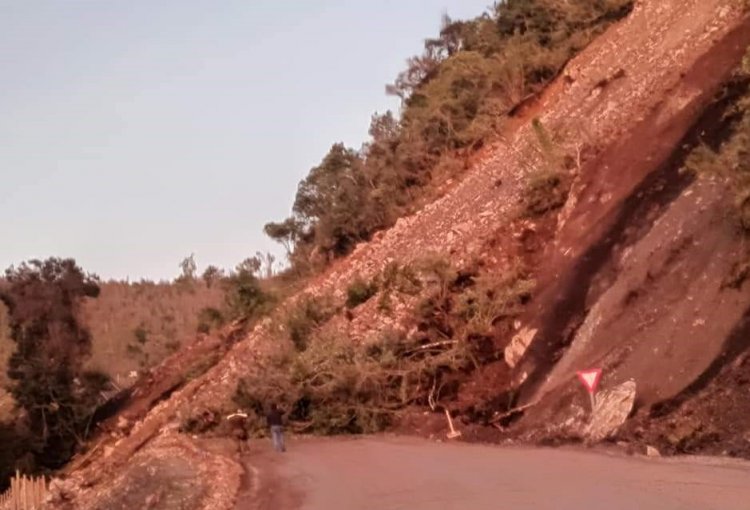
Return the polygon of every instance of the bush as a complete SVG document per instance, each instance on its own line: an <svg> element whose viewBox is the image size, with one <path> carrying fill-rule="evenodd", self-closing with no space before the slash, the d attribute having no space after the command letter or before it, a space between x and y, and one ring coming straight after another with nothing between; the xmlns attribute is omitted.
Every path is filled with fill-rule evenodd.
<svg viewBox="0 0 750 510"><path fill-rule="evenodd" d="M289 332L289 336L296 350L301 352L307 348L312 332L330 319L335 314L337 310L330 297L320 297L304 296L289 312L285 321L286 327Z"/></svg>
<svg viewBox="0 0 750 510"><path fill-rule="evenodd" d="M373 281L369 282L361 278L357 278L347 287L347 294L346 307L352 309L366 302L378 292L378 285Z"/></svg>
<svg viewBox="0 0 750 510"><path fill-rule="evenodd" d="M750 48L741 67L734 87L743 91L725 116L727 124L727 135L715 149L703 144L696 146L686 158L685 169L695 174L718 175L727 179L734 196L734 210L739 225L746 233L750 233L750 159L748 155L750 151L750 62Z"/></svg>
<svg viewBox="0 0 750 510"><path fill-rule="evenodd" d="M566 172L564 155L562 150L538 119L533 119L532 128L536 138L536 146L532 148L541 158L543 167L532 172L522 198L525 217L537 217L560 208L565 204L569 191L569 177Z"/></svg>
<svg viewBox="0 0 750 510"><path fill-rule="evenodd" d="M299 302L287 318L287 327L295 348L268 357L253 365L250 374L238 383L232 402L250 414L250 428L257 434L262 434L265 428L262 411L271 402L283 403L294 430L319 434L368 433L381 431L390 426L400 410L411 405L422 405L455 397L461 378L480 364L497 359L493 339L501 326L509 329L529 298L533 285L520 263L501 273L484 274L476 267L459 270L443 259L433 257L409 266L389 265L376 279L381 290L417 292L421 288L427 293L413 310L418 332L407 339L399 332L388 330L360 344L330 328L320 329L337 310L328 298L307 298Z"/></svg>
<svg viewBox="0 0 750 510"><path fill-rule="evenodd" d="M276 303L275 297L264 290L261 282L249 268L240 266L237 271L224 280L226 307L230 318L246 318L255 319L264 315L271 311Z"/></svg>
<svg viewBox="0 0 750 510"><path fill-rule="evenodd" d="M524 212L527 217L537 217L560 208L564 205L567 199L568 191L563 177L557 173L541 173L532 177L529 181L523 197Z"/></svg>
<svg viewBox="0 0 750 510"><path fill-rule="evenodd" d="M201 309L198 315L198 321L197 332L207 334L212 330L223 325L225 321L222 312L213 307L206 307Z"/></svg>
<svg viewBox="0 0 750 510"><path fill-rule="evenodd" d="M141 324L133 332L137 342L142 345L146 344L148 340L148 333L143 324Z"/></svg>
<svg viewBox="0 0 750 510"><path fill-rule="evenodd" d="M454 346L421 350L420 345L409 345L399 338L386 334L380 338L364 346L359 346L346 337L329 336L318 338L303 352L298 352L291 356L269 359L251 376L240 381L232 400L250 415L250 428L259 434L264 430L263 409L271 402L281 402L289 411L288 417L295 430L325 435L371 433L385 430L392 422L397 412L410 404L427 402L427 396L441 372L467 365L460 349Z"/></svg>
<svg viewBox="0 0 750 510"><path fill-rule="evenodd" d="M509 332L511 320L519 315L530 298L534 283L528 277L520 262L516 262L507 272L482 274L478 268L472 267L458 271L447 264L434 261L430 265L439 277L432 282L432 289L418 304L415 310L414 318L423 343L429 345L439 345L451 343L465 350L465 354L475 367L485 362L492 361L497 354L494 345L494 337ZM498 331L502 325L504 330Z"/></svg>

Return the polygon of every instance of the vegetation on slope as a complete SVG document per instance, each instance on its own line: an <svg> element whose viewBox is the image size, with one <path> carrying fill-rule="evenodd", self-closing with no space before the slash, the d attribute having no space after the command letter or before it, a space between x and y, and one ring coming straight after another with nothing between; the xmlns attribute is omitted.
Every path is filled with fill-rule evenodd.
<svg viewBox="0 0 750 510"><path fill-rule="evenodd" d="M520 103L537 93L561 70L565 63L611 23L630 12L632 0L575 0L563 2L552 0L510 0L497 3L489 12L469 21L453 21L446 17L437 38L426 40L423 54L409 59L408 66L386 90L402 99L402 110L398 118L390 112L373 115L370 127L370 138L359 151L337 143L299 185L291 216L283 221L266 225L265 232L287 248L294 271L303 274L321 267L332 259L348 254L356 244L370 239L374 232L392 225L397 218L411 212L426 200L433 199L443 182L463 172L470 155L488 141Z"/></svg>
<svg viewBox="0 0 750 510"><path fill-rule="evenodd" d="M22 411L15 428L1 427L3 435L16 437L16 441L25 445L25 449L9 448L2 453L12 457L0 459L5 467L13 466L19 455L27 456L27 465L38 468L57 468L64 464L85 440L90 430L92 418L99 399L99 392L104 389L108 379L106 375L86 370L84 363L91 351L91 336L80 320L80 308L85 298L95 298L100 293L97 277L85 273L70 259L63 260L52 258L44 261L34 260L6 270L5 283L0 291L0 300L7 307L10 336L16 347L8 362L7 374L11 382L9 389L15 401Z"/></svg>
<svg viewBox="0 0 750 510"><path fill-rule="evenodd" d="M389 302L410 302L411 332L390 326L363 339L352 338L341 322L345 310L350 310L350 295L338 301L331 296L307 297L274 318L270 329L275 350L249 367L250 375L239 381L232 403L218 402L212 412L222 413L238 406L250 414L250 427L258 434L264 433L264 410L269 402L281 402L289 412L288 417L296 430L324 434L377 432L392 425L399 412L410 405L439 407L456 396L462 381L477 368L502 356L494 344L498 333L507 333L527 300L532 283L519 263L513 271L499 272L475 265L460 270L444 260L430 258L411 265L391 264L371 281L354 280L355 288L377 289L368 299L378 314L389 314ZM199 417L205 410L197 409L182 426L186 431L205 432L212 424L202 423Z"/></svg>
<svg viewBox="0 0 750 510"><path fill-rule="evenodd" d="M506 119L557 75L566 62L608 25L631 11L632 1L614 0L556 2L552 0L513 1L499 3L488 12L468 22L445 19L438 37L426 41L424 53L409 60L407 69L386 90L402 99L402 109L398 118L390 112L372 117L369 139L359 151L337 143L299 185L291 217L265 226L266 233L286 247L291 265L290 277L297 278L323 268L330 260L348 254L355 246L436 196L444 182L461 174L472 154L490 140ZM304 297L293 306L277 313L272 326L281 352L259 363L238 387L234 403L251 412L256 429L262 430L263 406L273 400L284 402L297 429L326 433L375 431L388 425L399 410L411 404L434 405L441 399L455 398L463 378L483 364L502 358L502 344L514 328L512 322L529 298L533 284L522 263L507 273L488 274L480 266L456 268L444 260L434 260L411 266L392 265L371 281L355 277L340 303L330 296ZM524 215L538 217L561 206L568 188L563 169L567 168L543 126L534 124L541 150L550 163L530 184ZM389 315L395 300L403 311L405 299L416 330L409 333L388 328L361 344L349 337L340 321L374 305L378 313ZM184 427L193 430L201 429L200 419L189 418Z"/></svg>
<svg viewBox="0 0 750 510"><path fill-rule="evenodd" d="M750 69L750 48L735 76L735 78L728 86L746 91L735 102L726 114L727 132L718 146L713 147L706 143L695 148L686 162L686 168L691 172L717 175L726 178L731 185L735 196L735 209L740 226L750 234Z"/></svg>

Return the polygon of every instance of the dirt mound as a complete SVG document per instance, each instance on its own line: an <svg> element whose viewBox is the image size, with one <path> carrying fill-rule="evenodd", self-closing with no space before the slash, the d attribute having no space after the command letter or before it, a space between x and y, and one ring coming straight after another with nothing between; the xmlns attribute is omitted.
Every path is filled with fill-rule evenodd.
<svg viewBox="0 0 750 510"><path fill-rule="evenodd" d="M133 456L124 468L111 476L108 484L99 484L90 490L79 492L79 487L91 487L92 480L82 479L75 475L69 479L52 483L50 507L61 510L88 508L95 510L139 509L196 510L207 508L218 510L233 508L233 497L239 490L242 472L241 467L225 455L210 452L204 448L200 448L186 437L174 434L166 434Z"/></svg>

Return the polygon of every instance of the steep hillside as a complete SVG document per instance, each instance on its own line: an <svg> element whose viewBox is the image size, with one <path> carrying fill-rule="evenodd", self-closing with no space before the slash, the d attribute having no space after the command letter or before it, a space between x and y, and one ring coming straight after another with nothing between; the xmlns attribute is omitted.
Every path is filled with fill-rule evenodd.
<svg viewBox="0 0 750 510"><path fill-rule="evenodd" d="M154 409L131 412L115 438L104 437L70 468L70 489L80 508L100 508L113 489L105 483L114 471L121 471L116 491L147 457L158 459L176 430L188 428L206 409L223 414L242 402L251 412L270 398L285 401L299 430L317 430L324 422L334 431L367 431L393 425L409 407L450 408L476 436L537 441L592 440L587 398L575 381L575 370L597 366L604 369L603 392L635 380L636 416L619 431L620 439L636 442L657 440L677 451L699 451L707 444L732 444L732 453L748 455L738 436L750 431L741 421L750 403L736 388L746 384L746 314L749 308L746 239L737 222L731 177L690 172L702 144L721 152L737 118L734 107L747 91L747 81L736 73L750 42L750 13L745 3L734 0L642 0L631 13L583 50L533 104L526 104L506 122L496 143L484 148L464 178L451 183L444 195L331 265L244 335L237 326L193 344L192 351L174 355L160 369L167 380L184 362L202 359L215 347L223 354L213 367L177 385L150 384L165 391L144 398ZM702 428L684 416L732 415L728 425ZM205 453L206 463L218 462L215 453ZM137 466L129 460L140 450Z"/></svg>

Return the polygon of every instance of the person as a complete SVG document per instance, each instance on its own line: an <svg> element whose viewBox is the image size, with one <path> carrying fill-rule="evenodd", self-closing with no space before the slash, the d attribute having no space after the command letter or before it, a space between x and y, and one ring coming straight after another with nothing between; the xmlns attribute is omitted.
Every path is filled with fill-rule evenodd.
<svg viewBox="0 0 750 510"><path fill-rule="evenodd" d="M232 436L237 440L239 453L243 454L247 446L248 437L247 426L247 414L239 410L237 412L230 415L226 418L230 422Z"/></svg>
<svg viewBox="0 0 750 510"><path fill-rule="evenodd" d="M283 433L283 424L282 413L278 408L276 404L272 403L266 417L268 426L270 429L274 449L278 452L285 452L285 447Z"/></svg>

